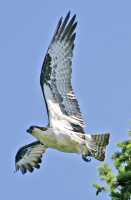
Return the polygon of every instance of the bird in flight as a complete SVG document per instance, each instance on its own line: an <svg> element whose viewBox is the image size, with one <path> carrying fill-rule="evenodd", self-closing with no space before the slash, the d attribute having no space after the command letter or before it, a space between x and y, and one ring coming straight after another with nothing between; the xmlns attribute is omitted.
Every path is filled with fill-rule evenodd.
<svg viewBox="0 0 131 200"><path fill-rule="evenodd" d="M27 171L32 172L36 168L40 168L40 164L42 161L42 157L46 152L50 148L63 152L80 154L83 160L90 161L89 157L93 157L98 160L103 161L105 157L106 146L108 145L110 133L98 134L86 134L84 130L84 121L81 114L78 102L74 93L71 82L72 67L72 59L73 55L74 45L76 34L76 25L77 27L76 15L70 17L70 11L63 20L62 16L57 25L56 30L51 41L44 59L41 71L40 78L40 84L45 102L46 107L48 115L48 127L32 126L26 131L35 137L36 141L22 147L18 151L15 157L15 163L16 171L20 170L24 175Z"/></svg>

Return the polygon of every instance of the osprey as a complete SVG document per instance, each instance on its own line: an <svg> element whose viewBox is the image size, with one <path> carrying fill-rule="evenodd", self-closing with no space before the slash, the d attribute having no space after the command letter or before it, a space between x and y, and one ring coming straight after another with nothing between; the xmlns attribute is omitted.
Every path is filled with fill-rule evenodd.
<svg viewBox="0 0 131 200"><path fill-rule="evenodd" d="M98 160L103 161L105 158L105 153L106 147L109 142L109 133L101 134L95 134L91 135L84 132L84 121L81 114L78 102L75 96L72 88L71 79L72 67L71 69L73 55L74 43L76 35L75 31L77 26L76 15L70 18L70 12L69 12L63 21L62 16L57 25L56 30L47 51L42 67L40 77L40 83L41 87L47 110L49 123L47 127L32 126L26 131L37 139L36 141L21 148L19 150L16 155L15 160L16 171L20 170L24 175L27 171L32 172L36 168L40 168L42 156L47 150L49 148L55 149L63 152L80 154L85 161L90 161L89 157L93 157Z"/></svg>

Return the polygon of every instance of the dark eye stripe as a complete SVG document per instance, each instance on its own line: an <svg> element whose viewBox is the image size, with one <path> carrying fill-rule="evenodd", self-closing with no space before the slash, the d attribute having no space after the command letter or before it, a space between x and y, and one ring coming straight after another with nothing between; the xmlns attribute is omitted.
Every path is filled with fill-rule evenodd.
<svg viewBox="0 0 131 200"><path fill-rule="evenodd" d="M37 128L43 131L46 131L48 129L44 127L35 126L34 128Z"/></svg>

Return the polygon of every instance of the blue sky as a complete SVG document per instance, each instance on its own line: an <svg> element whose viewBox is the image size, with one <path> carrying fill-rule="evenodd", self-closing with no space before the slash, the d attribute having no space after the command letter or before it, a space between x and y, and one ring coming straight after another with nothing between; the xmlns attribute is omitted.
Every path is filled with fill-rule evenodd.
<svg viewBox="0 0 131 200"><path fill-rule="evenodd" d="M131 127L131 14L130 10L131 6L131 1L113 0L107 1L97 0L91 1L69 0L63 1L57 0L53 1L49 0L48 1L40 0L36 1L28 0L19 1L15 0L9 1L5 0L0 2L0 89L1 93L0 98L1 133L0 148L1 164L0 171L1 199L7 200L10 199L17 200L30 199L34 200L39 199L55 199L59 200L63 199L88 200L102 199L106 200L110 199L107 194L102 194L98 197L95 196L95 191L92 186L93 183L98 181L97 168L101 163L92 159L92 163L87 163L82 160L80 156L62 153L51 150L46 154L40 169L31 174L23 176L20 173L14 174L14 158L17 151L22 145L27 144L34 140L30 135L26 133L26 129L32 124L43 125L47 125L47 115L39 84L39 76L44 56L58 20L61 15L65 16L68 10L77 14L78 24L76 41L76 45L73 62L73 86L81 107L85 121L89 124L86 128L86 132L96 132L111 131L111 138L106 161L111 163L110 157L115 148L117 142L127 138L127 132Z"/></svg>

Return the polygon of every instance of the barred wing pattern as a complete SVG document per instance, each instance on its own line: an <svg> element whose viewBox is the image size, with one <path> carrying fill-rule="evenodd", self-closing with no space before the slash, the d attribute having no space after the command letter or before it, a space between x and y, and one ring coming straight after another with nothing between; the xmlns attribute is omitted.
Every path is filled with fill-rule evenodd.
<svg viewBox="0 0 131 200"><path fill-rule="evenodd" d="M35 142L34 142L30 144L26 145L19 149L19 150L16 155L15 159L16 171L20 170L23 173L21 174L25 174L27 171L32 172L33 172L34 168L35 168L39 169L40 167L40 163L42 162L41 158L42 160L42 154L45 153L46 149L46 147L38 141L37 141Z"/></svg>
<svg viewBox="0 0 131 200"><path fill-rule="evenodd" d="M71 83L71 77L72 69L71 69L73 53L75 36L76 36L75 29L78 23L75 21L76 15L74 15L70 20L70 11L63 21L61 16L59 21L54 35L44 60L41 72L40 78L40 82L43 93L46 103L48 114L49 122L49 126L54 127L56 126L56 120L61 120L61 125L66 123L67 127L75 132L79 132L84 133L83 126L84 128L84 123L77 100L74 94Z"/></svg>

